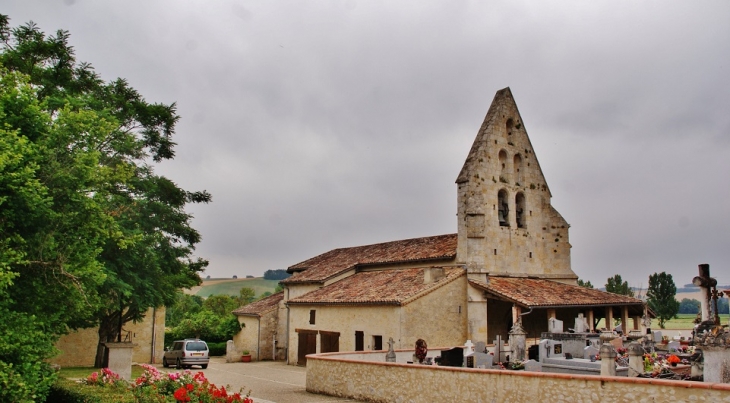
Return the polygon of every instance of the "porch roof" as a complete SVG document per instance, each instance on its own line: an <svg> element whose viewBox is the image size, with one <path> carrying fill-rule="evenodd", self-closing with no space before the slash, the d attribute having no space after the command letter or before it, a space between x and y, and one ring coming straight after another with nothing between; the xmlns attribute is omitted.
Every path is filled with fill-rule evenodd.
<svg viewBox="0 0 730 403"><path fill-rule="evenodd" d="M557 282L552 280L520 277L488 277L488 283L470 278L469 283L473 286L497 297L528 308L555 308L579 306L583 307L596 306L634 306L643 308L643 302L635 298L611 293L589 288Z"/></svg>

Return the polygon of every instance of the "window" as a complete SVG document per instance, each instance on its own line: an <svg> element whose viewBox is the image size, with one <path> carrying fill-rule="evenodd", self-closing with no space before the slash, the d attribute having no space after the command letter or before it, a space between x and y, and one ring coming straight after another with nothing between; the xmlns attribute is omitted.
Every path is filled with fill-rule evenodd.
<svg viewBox="0 0 730 403"><path fill-rule="evenodd" d="M383 350L382 343L382 335L374 335L373 338L373 350Z"/></svg>
<svg viewBox="0 0 730 403"><path fill-rule="evenodd" d="M355 334L355 351L364 351L364 332L360 331L356 331Z"/></svg>
<svg viewBox="0 0 730 403"><path fill-rule="evenodd" d="M310 313L309 324L313 325L315 324L316 314L316 310L310 310Z"/></svg>
<svg viewBox="0 0 730 403"><path fill-rule="evenodd" d="M524 185L523 180L524 174L523 176L522 162L522 158L520 154L516 154L513 158L513 165L515 176L515 181L521 185Z"/></svg>
<svg viewBox="0 0 730 403"><path fill-rule="evenodd" d="M516 194L515 203L516 208L515 212L517 227L520 228L526 228L526 218L524 213L525 209L525 197L523 193L520 192Z"/></svg>
<svg viewBox="0 0 730 403"><path fill-rule="evenodd" d="M498 193L498 220L500 226L509 226L509 208L508 203L507 192L505 189L501 189Z"/></svg>

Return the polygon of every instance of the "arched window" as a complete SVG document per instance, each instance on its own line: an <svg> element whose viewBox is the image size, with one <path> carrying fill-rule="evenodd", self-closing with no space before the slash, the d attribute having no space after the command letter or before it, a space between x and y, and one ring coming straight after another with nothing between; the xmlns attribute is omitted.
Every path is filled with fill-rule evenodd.
<svg viewBox="0 0 730 403"><path fill-rule="evenodd" d="M512 130L514 125L514 122L512 118L509 118L506 122L506 132L508 136L512 134Z"/></svg>
<svg viewBox="0 0 730 403"><path fill-rule="evenodd" d="M523 193L519 191L515 198L515 206L516 210L515 211L517 227L520 228L526 228L525 201L525 197Z"/></svg>
<svg viewBox="0 0 730 403"><path fill-rule="evenodd" d="M500 173L500 177L504 179L506 179L506 173L508 172L507 168L507 164L508 156L506 150L502 149L499 152L498 157Z"/></svg>
<svg viewBox="0 0 730 403"><path fill-rule="evenodd" d="M505 189L501 189L498 193L498 220L500 226L509 226L509 215L508 194Z"/></svg>
<svg viewBox="0 0 730 403"><path fill-rule="evenodd" d="M515 181L520 184L522 185L523 183L523 176L522 158L520 154L515 154L514 158L513 159L513 164L515 176Z"/></svg>

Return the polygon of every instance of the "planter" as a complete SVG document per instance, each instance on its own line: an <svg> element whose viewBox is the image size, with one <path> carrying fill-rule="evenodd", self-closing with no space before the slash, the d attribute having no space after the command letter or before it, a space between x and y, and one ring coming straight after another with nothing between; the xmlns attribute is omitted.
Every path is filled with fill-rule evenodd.
<svg viewBox="0 0 730 403"><path fill-rule="evenodd" d="M242 355L241 358L242 362L251 362L251 355L249 354L245 355Z"/></svg>

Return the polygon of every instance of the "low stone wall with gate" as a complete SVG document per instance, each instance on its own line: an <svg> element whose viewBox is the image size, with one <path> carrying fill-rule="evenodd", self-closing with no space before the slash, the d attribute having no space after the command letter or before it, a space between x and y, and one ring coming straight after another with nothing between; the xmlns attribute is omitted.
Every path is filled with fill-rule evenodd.
<svg viewBox="0 0 730 403"><path fill-rule="evenodd" d="M499 370L444 367L385 362L385 352L345 352L308 355L307 360L306 390L310 392L374 402L398 402L421 403L466 401L483 403L500 402L532 403L539 401L555 403L610 402L628 403L697 402L730 402L730 384L708 383L640 378L610 377ZM397 351L398 356L412 357L413 351Z"/></svg>

